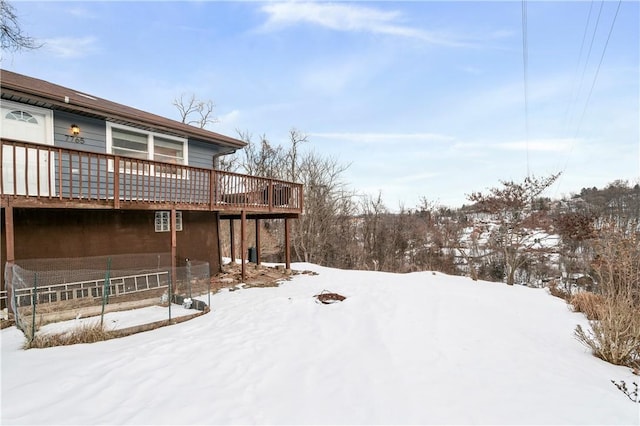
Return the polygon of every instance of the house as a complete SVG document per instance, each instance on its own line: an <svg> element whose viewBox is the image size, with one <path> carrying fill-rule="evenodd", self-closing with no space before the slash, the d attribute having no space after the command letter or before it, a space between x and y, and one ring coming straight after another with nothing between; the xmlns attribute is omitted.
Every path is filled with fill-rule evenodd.
<svg viewBox="0 0 640 426"><path fill-rule="evenodd" d="M2 280L0 288L3 308L10 297L5 281L5 266L22 260L68 258L162 252L170 253L172 272L190 258L207 262L213 276L221 267L219 232L221 221L241 219L241 254L246 255L245 221L255 220L257 230L261 218L285 219L286 264L289 268L289 220L298 218L302 211L303 195L300 184L215 170L219 157L243 148L246 144L239 140L103 99L80 91L5 70L0 70L0 165L1 248Z"/></svg>

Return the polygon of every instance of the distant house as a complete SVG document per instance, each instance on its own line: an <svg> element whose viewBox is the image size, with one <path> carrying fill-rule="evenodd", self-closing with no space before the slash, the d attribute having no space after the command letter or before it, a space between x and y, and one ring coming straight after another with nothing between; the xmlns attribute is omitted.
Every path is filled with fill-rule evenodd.
<svg viewBox="0 0 640 426"><path fill-rule="evenodd" d="M288 232L288 219L296 219L302 212L302 185L216 170L217 158L245 147L242 141L90 95L81 91L0 69L1 98L0 103L0 183L2 280L0 288L6 300L5 264L28 259L67 258L137 253L169 252L173 268L189 258L209 262L212 275L221 269L219 230L221 220L250 219L283 218ZM286 262L290 261L287 239ZM246 249L243 235L242 257Z"/></svg>

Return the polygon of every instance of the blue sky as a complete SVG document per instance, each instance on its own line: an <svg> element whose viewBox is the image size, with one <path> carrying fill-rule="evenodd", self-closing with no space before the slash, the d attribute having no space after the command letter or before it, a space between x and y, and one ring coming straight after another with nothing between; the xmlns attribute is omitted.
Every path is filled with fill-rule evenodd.
<svg viewBox="0 0 640 426"><path fill-rule="evenodd" d="M214 101L220 122L208 128L235 137L238 129L253 134L256 142L263 133L273 143L285 143L292 126L309 135L307 148L351 166L343 176L353 190L376 196L379 190L389 208L417 206L422 196L443 205L458 206L466 202L466 194L498 185L500 180L521 180L529 173L542 177L562 170L563 176L547 194L555 198L593 186L601 187L619 178L635 182L640 178L639 1L526 2L527 102L525 107L522 2L419 2L211 2L13 2L25 32L45 43L40 50L3 54L2 67L172 118L179 118L172 101L183 92Z"/></svg>

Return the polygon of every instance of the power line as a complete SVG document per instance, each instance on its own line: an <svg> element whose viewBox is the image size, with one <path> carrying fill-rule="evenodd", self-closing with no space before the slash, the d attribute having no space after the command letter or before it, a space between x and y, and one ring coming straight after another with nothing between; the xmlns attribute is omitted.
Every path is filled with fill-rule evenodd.
<svg viewBox="0 0 640 426"><path fill-rule="evenodd" d="M528 91L528 50L527 27L527 7L526 0L522 0L522 29L523 51L523 68L524 90L524 103L525 121L526 143L526 163L527 177L530 177L529 160L529 124Z"/></svg>
<svg viewBox="0 0 640 426"><path fill-rule="evenodd" d="M578 98L583 86L584 79L591 54L599 23L605 1L602 0L600 6L598 14L591 39L588 51L585 61L582 73L579 86L575 96L574 102L573 103L577 102L577 98Z"/></svg>
<svg viewBox="0 0 640 426"><path fill-rule="evenodd" d="M572 81L572 87L570 97L570 101L567 105L564 115L563 123L563 127L566 131L568 125L567 120L569 111L573 109L573 105L577 100L577 93L575 93L578 70L582 61L582 57L586 38L588 32L588 28L591 21L592 10L594 1L591 0L588 14L587 19L584 30L577 63L574 71L574 75Z"/></svg>
<svg viewBox="0 0 640 426"><path fill-rule="evenodd" d="M584 107L574 134L573 140L562 171L564 172L567 168L570 156L572 152L584 118L592 95L607 48L621 7L622 0L619 0L609 31L606 41L603 48L602 52L590 89L589 93L585 102ZM593 44L593 39L595 36L595 28L594 30L594 37L592 37L591 45L589 51L589 55ZM602 7L603 1L601 4L601 13ZM599 12L598 21L600 17L600 13ZM585 64L585 70L586 68L586 62ZM596 27L597 29L597 22Z"/></svg>
<svg viewBox="0 0 640 426"><path fill-rule="evenodd" d="M575 136L577 136L581 126L583 120L594 89L599 73L610 39L622 2L622 0L619 0L617 8L613 19L609 31L596 71L589 93L582 112L576 131Z"/></svg>

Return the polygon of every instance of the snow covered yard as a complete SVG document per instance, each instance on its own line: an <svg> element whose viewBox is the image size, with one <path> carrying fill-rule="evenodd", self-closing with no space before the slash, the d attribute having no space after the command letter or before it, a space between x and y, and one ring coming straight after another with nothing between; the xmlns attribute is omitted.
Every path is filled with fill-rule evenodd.
<svg viewBox="0 0 640 426"><path fill-rule="evenodd" d="M317 276L297 275L279 287L223 291L211 296L212 312L184 323L101 343L22 351L23 335L13 327L1 331L2 424L640 424L640 404L634 404L609 381L639 382L629 369L610 365L594 357L572 336L576 324L588 324L583 315L570 312L563 300L549 296L544 290L484 282L426 272L402 275L329 269L307 264L295 264L293 268L317 271ZM342 294L347 300L329 305L317 303L313 296L325 290Z"/></svg>

